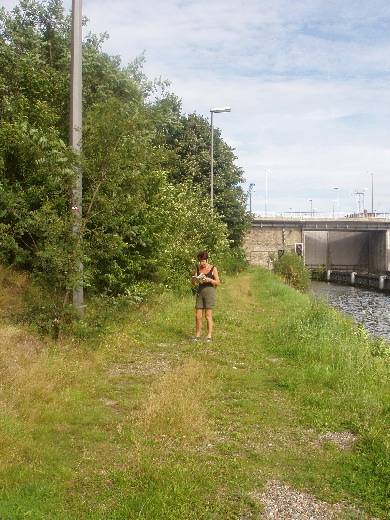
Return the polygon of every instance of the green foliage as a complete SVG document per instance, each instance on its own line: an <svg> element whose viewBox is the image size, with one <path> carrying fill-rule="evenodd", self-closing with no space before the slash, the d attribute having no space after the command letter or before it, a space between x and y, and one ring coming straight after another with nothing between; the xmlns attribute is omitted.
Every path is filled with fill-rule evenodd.
<svg viewBox="0 0 390 520"><path fill-rule="evenodd" d="M276 317L270 318L264 338L269 354L280 361L274 379L275 386L288 393L300 412L299 422L305 428L313 428L321 432L345 432L356 436L356 444L346 448L343 456L338 455L333 445L334 477L328 472L325 478L335 490L342 489L351 496L359 497L360 501L370 505L371 513L381 518L388 508L389 486L389 452L390 448L388 435L389 419L389 366L382 341L372 339L365 329L325 304L287 288L278 294L273 283L273 294L280 307ZM266 291L269 296L269 283L263 274L257 281L257 294Z"/></svg>
<svg viewBox="0 0 390 520"><path fill-rule="evenodd" d="M312 271L312 279L315 280L321 281L325 281L327 277L327 272L325 268L323 267L318 267Z"/></svg>
<svg viewBox="0 0 390 520"><path fill-rule="evenodd" d="M390 358L390 344L383 338L375 338L372 343L371 350L372 355L385 358L389 360Z"/></svg>
<svg viewBox="0 0 390 520"><path fill-rule="evenodd" d="M72 218L67 203L68 193L72 185L73 174L69 168L71 155L54 129L45 133L24 122L7 123L3 122L0 126L0 152L3 163L0 192L1 223L0 230L0 257L2 262L13 264L18 267L31 270L36 278L46 289L62 291L74 283L71 273L75 248L75 237L71 234Z"/></svg>
<svg viewBox="0 0 390 520"><path fill-rule="evenodd" d="M49 0L45 2L29 1L21 1L10 15L3 10L0 14L0 87L0 113L2 121L28 120L30 125L44 128L56 126L61 129L61 138L66 135L65 123L69 104L69 80L70 40L69 21L64 16L62 4L59 0Z"/></svg>
<svg viewBox="0 0 390 520"><path fill-rule="evenodd" d="M180 292L189 291L189 278L199 249L207 249L217 261L231 270L241 257L240 246L249 223L244 195L241 188L242 170L236 166L233 150L224 143L219 131L215 129L215 216L211 218L209 199L210 127L208 120L195 115L181 115L181 102L168 90L168 82L148 80L142 71L143 57L136 58L128 67L121 68L119 58L102 53L102 45L107 35L88 35L83 44L83 136L81 157L77 157L67 148L69 100L70 41L71 23L60 0L23 0L10 14L3 9L0 16L0 261L28 270L43 290L55 311L47 316L49 323L63 315L63 325L67 324L67 308L71 289L81 282L90 295L127 296L145 294L145 287L174 288ZM74 187L76 174L81 169L83 178L83 217L78 227L69 208L69 195ZM83 280L80 279L79 263L84 265Z"/></svg>
<svg viewBox="0 0 390 520"><path fill-rule="evenodd" d="M273 270L275 274L279 276L289 285L301 291L305 291L309 287L310 281L310 271L305 267L303 259L294 253L285 253L275 260Z"/></svg>
<svg viewBox="0 0 390 520"><path fill-rule="evenodd" d="M238 273L243 271L248 268L249 264L245 250L239 247L235 247L228 250L222 255L216 259L216 263L218 263L220 274L224 274L225 273L230 275Z"/></svg>
<svg viewBox="0 0 390 520"><path fill-rule="evenodd" d="M206 118L193 114L179 118L174 126L170 127L170 132L163 134L165 144L173 153L169 159L169 179L175 182L181 182L184 178L198 187L204 199L208 200L210 196L210 160L211 132L209 122ZM250 225L250 216L246 210L246 197L240 185L244 180L242 169L233 164L236 159L233 149L224 142L218 129L214 129L214 208L228 227L229 233L228 237L232 247L241 246L245 233Z"/></svg>
<svg viewBox="0 0 390 520"><path fill-rule="evenodd" d="M388 518L389 451L388 436L389 410L388 366L383 358L371 355L370 340L349 321L321 302L317 302L287 286L265 269L252 269L226 280L215 310L215 333L212 345L188 342L193 325L193 296L179 297L168 291L139 308L129 308L120 298L98 297L111 314L110 332L101 327L104 309L95 307L95 337L79 329L83 343L62 337L56 344L31 334L23 327L0 322L0 351L1 369L0 402L1 465L0 518L11 520L26 518L65 520L128 519L213 520L261 518L265 485L277 481L297 491L307 492L330 505L338 503L333 515L339 519ZM1 273L0 300L16 293L16 274L9 269ZM294 500L286 513L285 518L294 516Z"/></svg>
<svg viewBox="0 0 390 520"><path fill-rule="evenodd" d="M194 258L200 248L208 249L217 254L222 253L229 249L226 226L218 218L212 219L207 205L203 205L200 191L189 182L174 184L168 182L168 175L159 169L161 151L153 146L154 128L150 120L155 115L148 106L140 107L135 103L125 107L115 98L103 104L95 106L86 119L86 126L84 142L84 176L85 182L84 197L85 245L87 258L86 267L90 271L92 290L99 292L106 291L112 294L127 293L133 285L145 279L174 288L188 285L189 273L192 269ZM101 141L105 142L105 148L98 148Z"/></svg>

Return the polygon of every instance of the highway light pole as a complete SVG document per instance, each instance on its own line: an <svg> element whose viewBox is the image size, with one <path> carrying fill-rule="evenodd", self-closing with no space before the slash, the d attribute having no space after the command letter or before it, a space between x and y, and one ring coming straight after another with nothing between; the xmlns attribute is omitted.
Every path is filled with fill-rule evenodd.
<svg viewBox="0 0 390 520"><path fill-rule="evenodd" d="M337 218L339 218L339 187L333 187L334 190L337 190Z"/></svg>
<svg viewBox="0 0 390 520"><path fill-rule="evenodd" d="M374 177L374 173L372 172L367 172L370 176L371 174L371 210L372 216L374 213Z"/></svg>
<svg viewBox="0 0 390 520"><path fill-rule="evenodd" d="M210 109L211 117L211 165L210 188L210 199L211 213L213 216L214 200L214 140L213 133L214 135L213 118L213 114L217 113L230 112L232 108L228 107L223 108L218 108Z"/></svg>
<svg viewBox="0 0 390 520"><path fill-rule="evenodd" d="M70 95L70 113L69 146L79 155L81 151L82 127L82 0L72 0L72 29L71 52ZM73 232L77 243L81 246L82 221L82 172L80 167L77 167L76 178L76 182L71 195L71 208L74 215ZM77 281L73 290L73 304L82 316L84 308L84 296L82 283L83 271L83 265L81 257L81 247L78 247L76 251L77 256L76 261Z"/></svg>
<svg viewBox="0 0 390 520"><path fill-rule="evenodd" d="M273 171L270 169L266 169L265 172L265 217L267 217L268 195L268 173L270 173Z"/></svg>
<svg viewBox="0 0 390 520"><path fill-rule="evenodd" d="M313 201L312 199L308 199L311 205L310 215L312 218L313 214Z"/></svg>
<svg viewBox="0 0 390 520"><path fill-rule="evenodd" d="M254 183L250 183L248 191L249 199L249 209L250 215L252 212L252 202L251 204L252 198L252 190L254 189L255 185Z"/></svg>

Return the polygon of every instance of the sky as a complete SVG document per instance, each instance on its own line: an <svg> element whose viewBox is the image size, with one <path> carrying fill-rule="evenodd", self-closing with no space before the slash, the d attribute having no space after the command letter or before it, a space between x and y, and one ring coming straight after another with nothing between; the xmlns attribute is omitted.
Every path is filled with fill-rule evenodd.
<svg viewBox="0 0 390 520"><path fill-rule="evenodd" d="M82 34L108 32L109 38L103 45L104 52L121 57L123 67L144 53L145 59L144 71L149 79L160 78L171 82L170 90L182 100L184 114L196 113L210 119L210 108L231 107L231 113L214 114L214 126L220 129L223 139L236 150L236 164L244 170L244 192L254 183L250 199L252 213L269 216L309 214L326 217L343 216L365 209L390 214L390 2L386 0L208 0L83 0L83 14L89 21ZM17 4L17 0L2 0L1 5L10 10ZM64 9L71 10L71 0L63 0Z"/></svg>

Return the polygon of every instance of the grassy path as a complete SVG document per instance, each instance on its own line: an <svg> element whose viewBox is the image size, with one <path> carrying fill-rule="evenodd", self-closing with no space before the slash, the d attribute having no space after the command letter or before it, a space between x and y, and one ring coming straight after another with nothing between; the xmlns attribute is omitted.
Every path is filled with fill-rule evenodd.
<svg viewBox="0 0 390 520"><path fill-rule="evenodd" d="M367 519L369 512L384 520L390 518L386 502L386 458L385 423L374 418L385 413L388 368L382 359L367 355L367 338L357 337L349 324L260 270L230 279L218 289L218 302L215 311L215 336L212 344L188 342L194 331L194 299L164 295L149 306L130 313L121 326L96 347L91 340L84 350L63 344L52 348L7 324L2 328L9 338L0 342L3 360L7 360L2 389L2 420L0 520L31 518L35 520L134 520L238 520L266 518L260 498L268 483L283 482L295 489L307 490L328 503L345 501L361 509L338 508L328 517L342 520ZM363 450L364 439L381 439L377 449L356 454L357 441ZM358 365L362 373L352 385L351 377ZM382 470L370 473L379 464Z"/></svg>

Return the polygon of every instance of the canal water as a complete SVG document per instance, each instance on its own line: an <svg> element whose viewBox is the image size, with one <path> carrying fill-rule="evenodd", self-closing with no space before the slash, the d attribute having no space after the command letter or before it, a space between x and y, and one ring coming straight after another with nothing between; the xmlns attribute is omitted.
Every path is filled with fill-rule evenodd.
<svg viewBox="0 0 390 520"><path fill-rule="evenodd" d="M320 282L312 281L309 290L315 297L323 300L340 311L353 317L356 322L360 323L374 336L383 338L390 341L390 293L380 292L370 290L354 286L349 286L327 282Z"/></svg>

